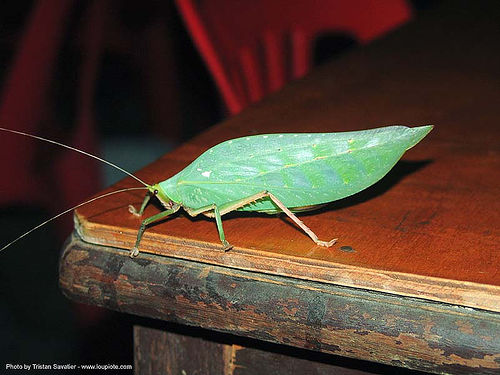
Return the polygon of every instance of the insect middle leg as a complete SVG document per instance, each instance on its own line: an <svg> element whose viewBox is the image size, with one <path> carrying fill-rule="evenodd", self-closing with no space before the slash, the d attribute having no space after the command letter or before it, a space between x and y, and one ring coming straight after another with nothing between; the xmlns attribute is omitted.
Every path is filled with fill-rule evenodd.
<svg viewBox="0 0 500 375"><path fill-rule="evenodd" d="M226 251L230 250L233 246L225 239L225 235L223 229L221 216L229 212L233 211L250 203L254 202L267 196L267 192L261 192L251 196L227 203L223 204L220 207L215 204L208 205L197 209L192 209L187 207L183 207L187 213L192 216L196 216L199 214L204 214L210 217L215 217L216 222L220 240L224 248L222 248Z"/></svg>
<svg viewBox="0 0 500 375"><path fill-rule="evenodd" d="M207 216L211 216L215 217L218 232L220 240L223 246L224 251L229 251L233 246L226 241L223 229L221 216L221 212L218 206L214 204L205 206L195 210L186 207L184 208L187 213L192 216L196 216L202 213L206 213L213 210L213 215L208 214ZM225 211L224 213L229 212Z"/></svg>

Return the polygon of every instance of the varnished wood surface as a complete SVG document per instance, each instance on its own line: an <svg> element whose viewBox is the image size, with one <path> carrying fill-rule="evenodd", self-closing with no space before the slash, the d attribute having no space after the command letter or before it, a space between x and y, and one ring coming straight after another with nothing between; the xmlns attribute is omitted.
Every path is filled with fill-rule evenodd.
<svg viewBox="0 0 500 375"><path fill-rule="evenodd" d="M191 218L181 212L147 230L141 245L141 251L231 267L429 299L500 312L500 252L498 246L500 235L499 127L500 69L499 28L487 8L495 2L453 2L454 6L446 6L387 37L316 70L307 78L289 85L284 90L207 131L138 173L141 178L152 183L166 179L182 169L206 149L226 139L253 134L275 132L324 132L363 129L392 124L419 125L433 123L436 127L423 141L410 151L383 180L361 193L330 205L317 213L302 215L303 221L315 231L321 239L340 238L332 249L318 247L287 219L257 215L231 214L223 218L226 237L236 247L228 253L221 252L215 222L206 218ZM128 204L140 205L143 195L136 192L111 197L81 208L76 213L76 228L87 242L131 249L141 220L127 213ZM161 208L150 204L145 213L145 217L158 213ZM138 186L132 179L125 179L117 187ZM355 252L341 251L344 246L350 246Z"/></svg>
<svg viewBox="0 0 500 375"><path fill-rule="evenodd" d="M332 204L319 213L303 215L303 220L323 239L339 237L338 243L330 250L315 246L308 237L286 220L268 216L233 214L224 219L225 236L236 247L228 253L221 253L214 222L206 218L192 219L181 213L148 229L142 243L142 251L240 268L420 297L486 309L500 311L499 234L499 122L498 105L500 80L499 30L483 12L450 12L446 14L432 15L402 29L394 35L319 69L306 79L292 84L283 91L204 133L140 172L139 176L149 182L161 181L176 173L209 147L229 138L267 132L321 132L360 129L390 124L419 125L433 123L435 128L424 141L408 152L394 170L379 183L356 196ZM78 231L88 242L131 248L141 220L128 214L127 204L141 204L141 193L129 193L99 201L77 210ZM159 206L149 205L145 217L159 212ZM119 186L136 186L134 182L127 178ZM341 246L351 246L355 252L340 251Z"/></svg>
<svg viewBox="0 0 500 375"><path fill-rule="evenodd" d="M436 373L467 374L497 374L500 370L500 315L495 313L407 297L407 298L328 284L241 270L149 254L133 259L128 258L118 249L85 243L73 236L62 254L60 265L60 287L67 296L78 301L136 315L187 325L319 352ZM168 338L161 336L152 347L144 340L136 344L136 372L143 368L157 369L181 364L185 357L174 348L167 348ZM206 341L198 346L197 358L207 370L225 367L216 361L223 348ZM236 363L245 364L244 352L234 353ZM214 351L211 364L202 351L211 347ZM310 373L325 366L311 364L308 371L296 373ZM228 344L237 344L242 339L228 338ZM335 355L324 362L336 365ZM208 335L208 340L215 340L217 335ZM313 352L308 359L318 360ZM263 361L260 368L271 365ZM261 358L272 359L272 354ZM252 373L275 373L256 371Z"/></svg>

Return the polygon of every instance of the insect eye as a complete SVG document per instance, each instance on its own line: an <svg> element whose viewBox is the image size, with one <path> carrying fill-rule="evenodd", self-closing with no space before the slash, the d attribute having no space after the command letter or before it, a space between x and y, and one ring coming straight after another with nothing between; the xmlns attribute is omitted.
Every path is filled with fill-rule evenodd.
<svg viewBox="0 0 500 375"><path fill-rule="evenodd" d="M155 189L153 193L155 194L153 195L157 195L159 193L157 189Z"/></svg>

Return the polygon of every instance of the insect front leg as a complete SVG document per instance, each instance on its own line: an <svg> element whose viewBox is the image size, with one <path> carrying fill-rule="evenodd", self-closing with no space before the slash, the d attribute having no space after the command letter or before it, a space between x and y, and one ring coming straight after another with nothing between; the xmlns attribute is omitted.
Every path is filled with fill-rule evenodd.
<svg viewBox="0 0 500 375"><path fill-rule="evenodd" d="M151 197L151 193L147 193L139 210L138 212L135 207L133 205L129 205L128 208L129 212L136 216L142 216L143 213Z"/></svg>
<svg viewBox="0 0 500 375"><path fill-rule="evenodd" d="M131 258L136 257L139 253L139 245L141 241L142 237L147 226L148 225L156 221L158 221L176 212L181 207L177 206L173 208L159 213L143 220L139 229L137 236L135 245L130 251L129 255Z"/></svg>

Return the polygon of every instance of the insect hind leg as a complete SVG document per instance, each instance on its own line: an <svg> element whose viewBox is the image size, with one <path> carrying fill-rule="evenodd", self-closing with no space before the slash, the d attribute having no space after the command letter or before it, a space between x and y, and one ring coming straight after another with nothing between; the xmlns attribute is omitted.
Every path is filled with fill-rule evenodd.
<svg viewBox="0 0 500 375"><path fill-rule="evenodd" d="M330 247L338 240L336 238L329 241L323 241L319 240L316 234L308 227L293 213L275 196L271 193L267 191L263 191L245 198L218 206L214 204L205 206L201 208L193 210L185 207L187 213L192 216L196 216L199 214L204 214L210 217L215 217L220 239L224 246L224 250L228 250L233 247L226 241L223 229L221 216L227 213L264 198L269 198L273 202L291 219L319 246Z"/></svg>
<svg viewBox="0 0 500 375"><path fill-rule="evenodd" d="M317 245L325 247L330 247L337 242L337 238L333 239L329 241L323 241L319 240L316 234L308 227L293 213L275 196L266 190L265 195L267 196L291 219L314 241Z"/></svg>
<svg viewBox="0 0 500 375"><path fill-rule="evenodd" d="M243 199L224 205L220 207L220 212L222 215L228 212L235 210L248 204L267 197L274 203L276 204L281 211L285 214L309 236L317 245L325 247L330 247L337 242L337 238L333 239L329 241L325 241L319 240L316 234L308 227L275 196L268 191L263 191Z"/></svg>

